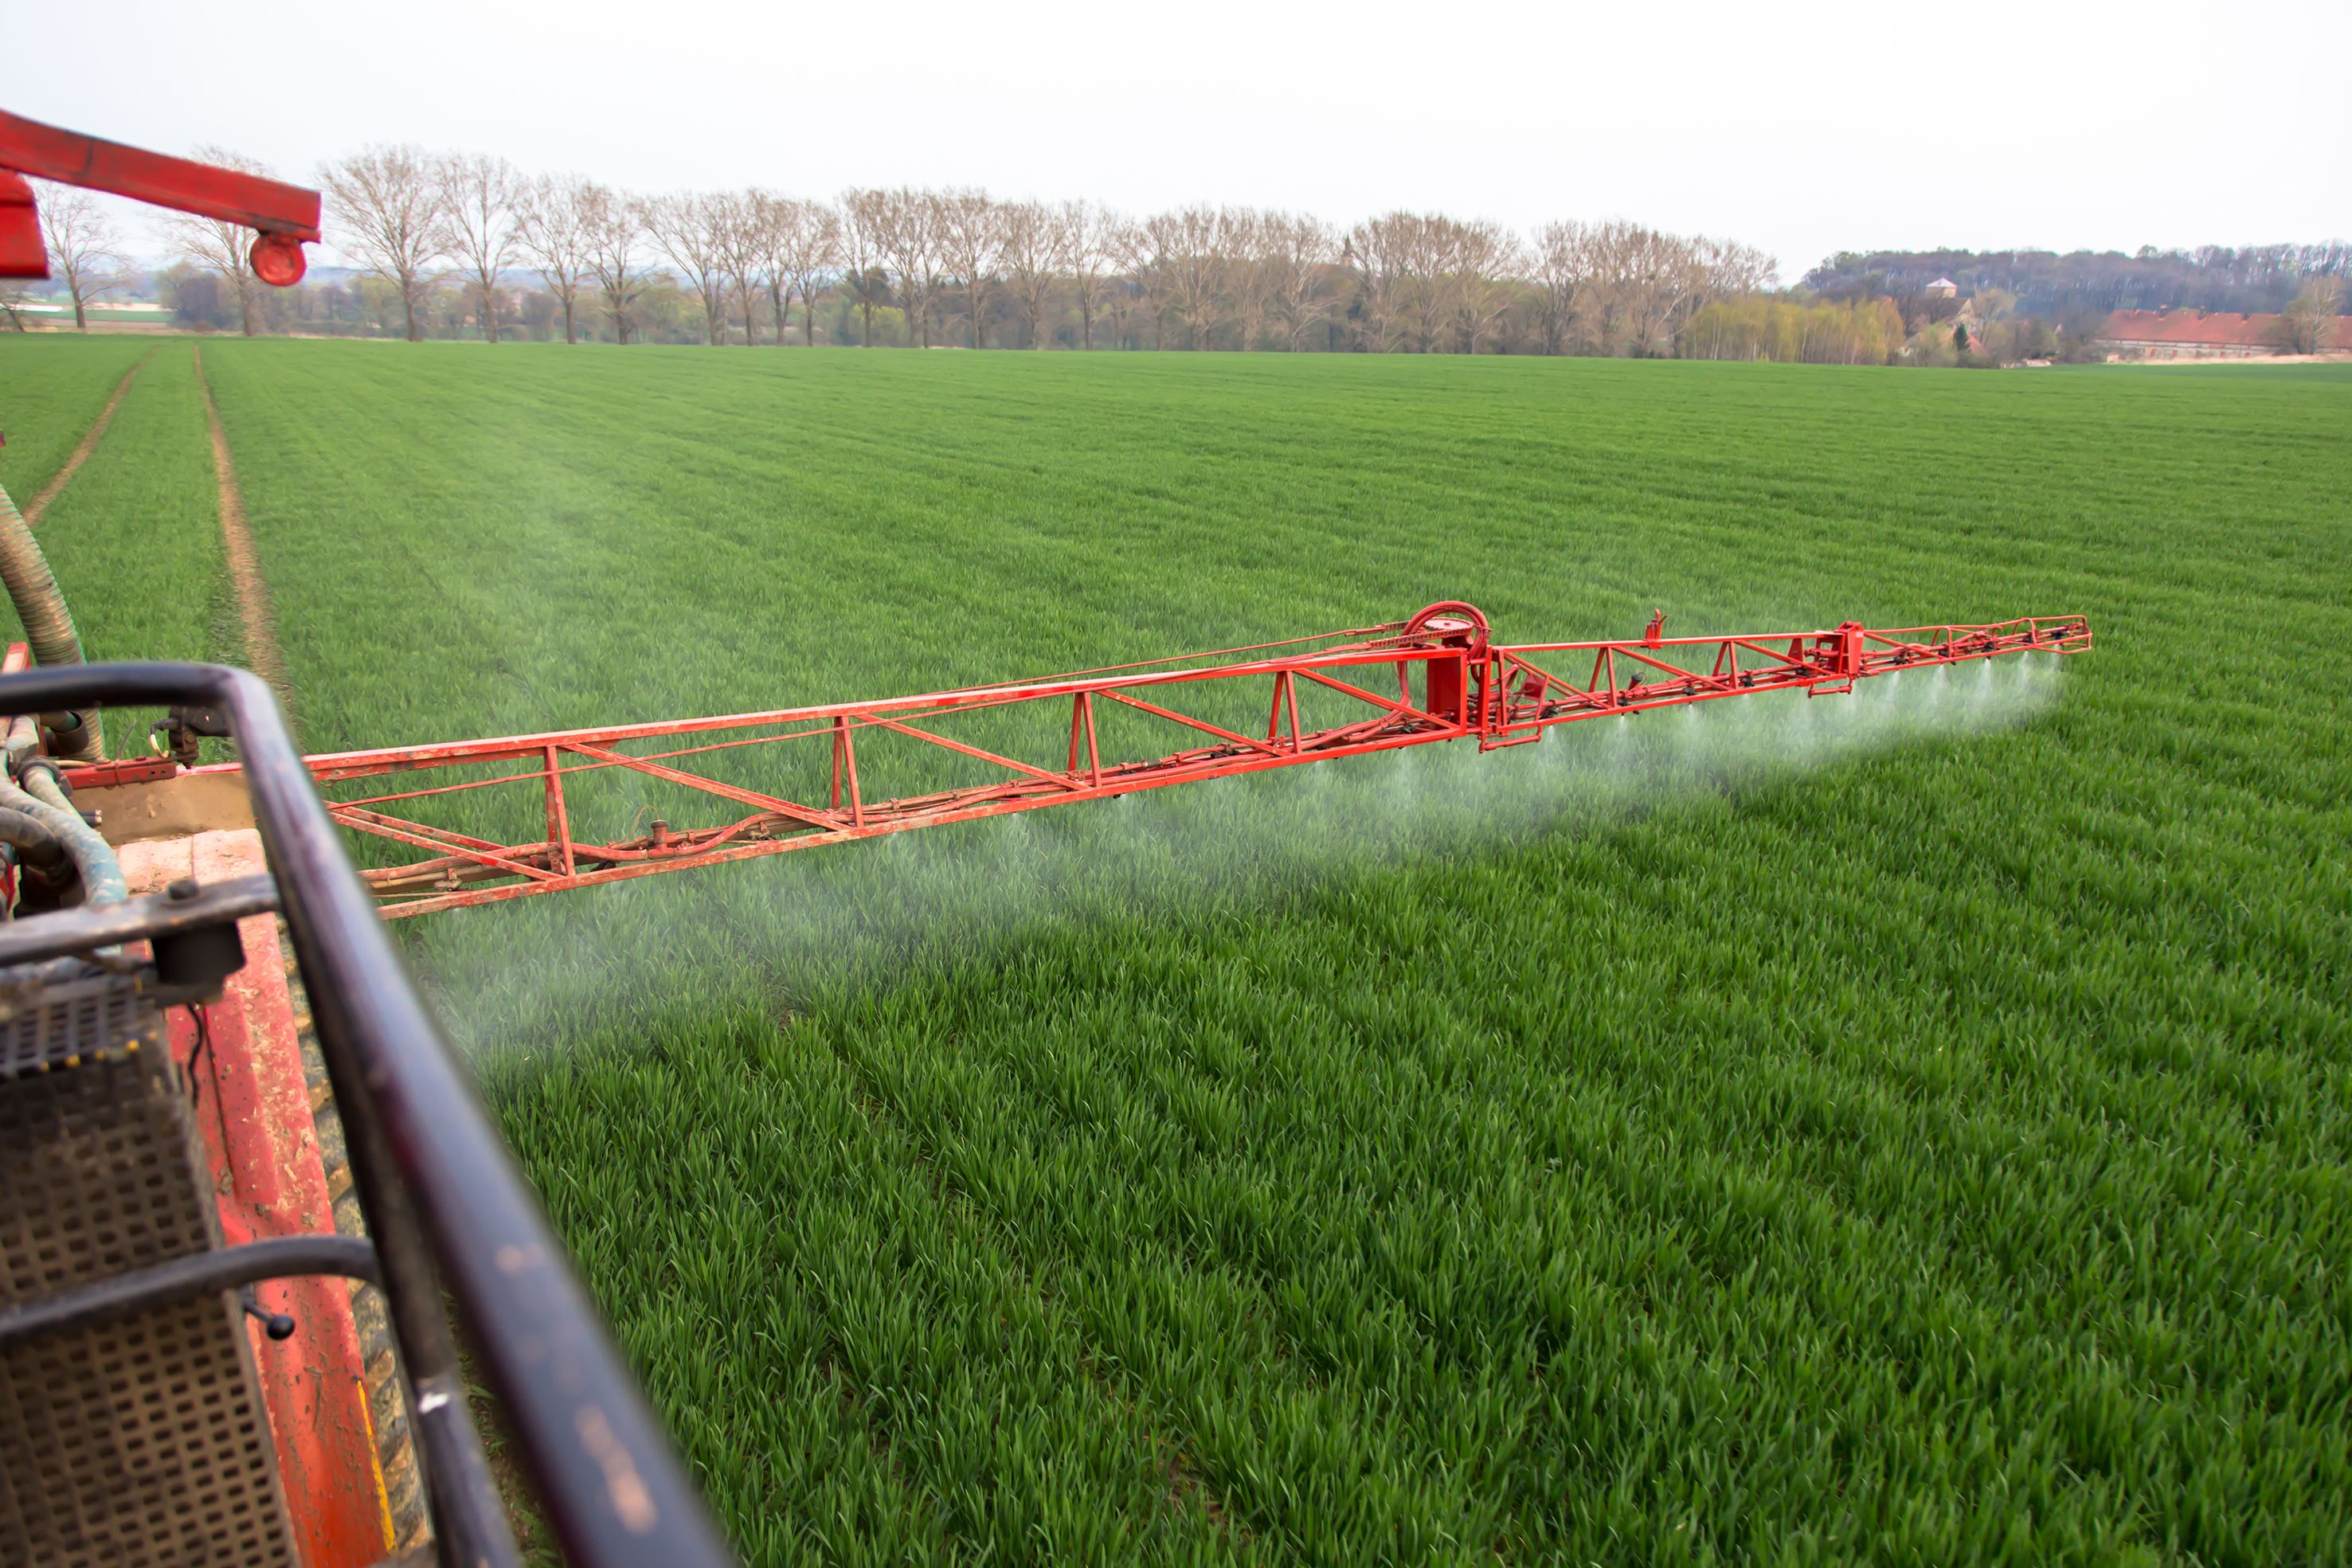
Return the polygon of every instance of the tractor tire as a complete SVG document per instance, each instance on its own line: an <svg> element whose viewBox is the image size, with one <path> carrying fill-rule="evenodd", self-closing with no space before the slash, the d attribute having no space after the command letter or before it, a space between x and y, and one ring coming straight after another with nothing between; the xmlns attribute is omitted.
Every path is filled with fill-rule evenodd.
<svg viewBox="0 0 2352 1568"><path fill-rule="evenodd" d="M382 1291L360 1281L350 1281L351 1306L362 1364L366 1399L392 1536L392 1556L404 1559L429 1541L430 1526L396 1348ZM280 944L315 1132L338 1235L364 1238L366 1230L341 1117L334 1102L290 939L281 921Z"/></svg>

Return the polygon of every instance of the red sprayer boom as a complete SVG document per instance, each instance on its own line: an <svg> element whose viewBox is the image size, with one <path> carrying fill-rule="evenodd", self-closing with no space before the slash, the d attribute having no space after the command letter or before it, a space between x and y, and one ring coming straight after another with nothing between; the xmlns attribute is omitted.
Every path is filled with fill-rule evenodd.
<svg viewBox="0 0 2352 1568"><path fill-rule="evenodd" d="M299 281L306 269L301 245L320 239L319 193L253 174L131 147L0 111L0 277L46 278L48 261L26 175L98 190L257 231L249 257L254 274L266 283L284 287Z"/></svg>
<svg viewBox="0 0 2352 1568"><path fill-rule="evenodd" d="M1791 688L1823 695L1883 674L2032 652L2074 653L2091 645L2089 624L2080 616L1876 631L1850 622L1830 631L1667 639L1660 614L1639 640L1498 645L1476 608L1443 601L1401 622L1024 682L845 704L317 756L306 759L334 821L352 831L409 847L415 858L362 873L390 918L546 893L935 825L1433 742L1475 738L1481 751L1536 741L1549 726ZM583 837L572 809L582 776L620 769L732 809L700 827L637 820L624 838ZM1025 761L932 727L957 715L1048 706L1055 756ZM530 840L505 842L429 824L408 813L490 790L532 793ZM818 747L812 800L796 800L741 782L747 754L794 742ZM981 780L943 790L877 799L890 764L945 750ZM331 787L368 779L399 779L402 788L336 799ZM1255 685L1265 723L1235 718L1237 689ZM1106 740L1106 719L1119 716L1126 748ZM1302 699L1321 711L1318 723L1302 724ZM410 781L415 773L444 773L447 782Z"/></svg>

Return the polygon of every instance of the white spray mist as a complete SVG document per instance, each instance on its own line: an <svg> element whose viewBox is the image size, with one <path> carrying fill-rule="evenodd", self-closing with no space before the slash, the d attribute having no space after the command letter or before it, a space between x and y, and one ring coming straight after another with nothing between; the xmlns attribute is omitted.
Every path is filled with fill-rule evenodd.
<svg viewBox="0 0 2352 1568"><path fill-rule="evenodd" d="M1466 740L1151 792L425 918L404 933L452 1031L468 1050L548 1051L577 1039L622 1040L739 1001L783 1008L818 989L879 983L911 968L958 964L1146 910L1258 911L1301 889L1354 870L1472 853L1548 833L1590 831L1701 795L1749 791L1858 754L2009 727L2047 708L2059 691L2055 656L2028 656L1876 677L1839 696L1776 693L1559 726L1538 744L1481 754Z"/></svg>

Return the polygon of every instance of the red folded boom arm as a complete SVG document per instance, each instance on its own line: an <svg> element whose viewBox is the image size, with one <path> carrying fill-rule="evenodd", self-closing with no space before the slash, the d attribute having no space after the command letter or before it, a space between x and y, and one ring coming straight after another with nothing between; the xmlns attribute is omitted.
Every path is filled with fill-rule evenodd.
<svg viewBox="0 0 2352 1568"><path fill-rule="evenodd" d="M274 180L147 151L58 128L0 110L0 277L45 278L49 274L33 193L25 175L97 190L257 230L251 258L255 275L274 286L291 286L306 270L301 244L320 239L319 193Z"/></svg>
<svg viewBox="0 0 2352 1568"><path fill-rule="evenodd" d="M1642 639L1512 645L1492 643L1485 617L1466 604L1438 603L1404 622L1023 683L817 706L316 756L306 759L336 821L353 832L404 848L409 858L362 872L392 918L1190 782L1440 741L1474 738L1482 751L1537 740L1546 728L1579 720L1776 691L1841 692L1878 674L2027 653L2074 653L2091 645L2082 616L1920 628L1664 638L1660 616ZM709 822L682 828L637 816L620 835L592 831L574 816L584 775L631 783L633 800L657 784L672 798L721 808ZM528 839L481 837L423 820L488 793L527 797ZM998 714L1000 728L1018 728L1025 707L1031 730L1053 733L1053 755L1024 758L940 729L962 715ZM912 757L944 761L977 780L919 793L886 796L886 780ZM807 749L814 788L786 795L751 768L775 748ZM1106 739L1112 717L1124 725L1125 749ZM1233 717L1244 701L1264 723ZM509 800L509 821L525 820L520 800ZM361 780L398 784L352 792Z"/></svg>

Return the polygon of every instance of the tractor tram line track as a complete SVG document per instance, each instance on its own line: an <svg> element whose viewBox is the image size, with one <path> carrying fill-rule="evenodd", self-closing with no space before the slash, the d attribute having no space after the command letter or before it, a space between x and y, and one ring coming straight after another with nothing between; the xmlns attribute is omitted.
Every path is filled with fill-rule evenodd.
<svg viewBox="0 0 2352 1568"><path fill-rule="evenodd" d="M287 716L289 728L295 727L297 717L292 687L276 634L269 593L254 544L234 458L202 361L201 348L193 349L196 381L205 408L218 486L219 512L225 562L234 591L247 666L270 685Z"/></svg>
<svg viewBox="0 0 2352 1568"><path fill-rule="evenodd" d="M138 375L161 348L152 348L124 373L91 425L60 465L20 513L27 528L37 527L48 506L66 489L82 465L93 455Z"/></svg>

